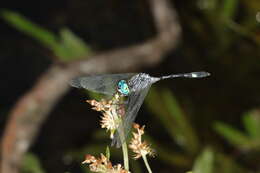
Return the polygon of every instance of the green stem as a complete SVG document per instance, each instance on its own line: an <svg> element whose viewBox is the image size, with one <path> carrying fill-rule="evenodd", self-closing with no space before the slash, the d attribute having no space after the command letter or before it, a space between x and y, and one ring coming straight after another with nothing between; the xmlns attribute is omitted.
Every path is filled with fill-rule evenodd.
<svg viewBox="0 0 260 173"><path fill-rule="evenodd" d="M129 163L128 154L128 150L126 141L124 133L124 129L121 124L120 127L118 129L120 139L121 145L122 143L122 148L124 163L124 167L128 172L129 168Z"/></svg>
<svg viewBox="0 0 260 173"><path fill-rule="evenodd" d="M122 144L122 148L124 160L124 166L126 170L129 170L129 166L128 153L127 144L125 140Z"/></svg>
<svg viewBox="0 0 260 173"><path fill-rule="evenodd" d="M146 167L149 173L152 173L152 171L149 165L147 160L146 155L142 155L142 157L144 161Z"/></svg>

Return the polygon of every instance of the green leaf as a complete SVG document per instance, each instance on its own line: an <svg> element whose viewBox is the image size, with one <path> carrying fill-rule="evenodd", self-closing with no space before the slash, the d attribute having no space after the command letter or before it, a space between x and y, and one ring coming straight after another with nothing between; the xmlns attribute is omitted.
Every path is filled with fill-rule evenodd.
<svg viewBox="0 0 260 173"><path fill-rule="evenodd" d="M238 5L238 0L225 0L224 2L223 0L223 5L221 9L220 9L221 11L222 19L225 21L233 20L234 16L236 13L236 12Z"/></svg>
<svg viewBox="0 0 260 173"><path fill-rule="evenodd" d="M89 54L90 54L90 48L85 44L83 40L82 40L67 28L63 28L60 33L61 39L61 44L60 42L61 48L62 49L58 50L57 54L60 54L60 59L64 61L68 61L78 59L84 57Z"/></svg>
<svg viewBox="0 0 260 173"><path fill-rule="evenodd" d="M162 125L169 133L173 139L175 139L176 133L175 129L174 122L170 122L169 116L170 117L169 113L166 109L166 107L163 101L161 98L160 92L156 87L152 87L149 92L145 100L145 102L149 110L154 113L155 116L161 121Z"/></svg>
<svg viewBox="0 0 260 173"><path fill-rule="evenodd" d="M2 16L9 24L13 26L20 31L32 37L48 48L53 51L57 58L64 62L66 62L77 59L87 57L90 53L90 48L85 44L83 40L82 40L74 34L68 29L62 29L60 33L60 37L51 32L50 32L36 24L35 24L30 21L25 17L17 13L6 10L2 11Z"/></svg>
<svg viewBox="0 0 260 173"><path fill-rule="evenodd" d="M106 157L109 161L110 159L110 150L108 146L106 148Z"/></svg>
<svg viewBox="0 0 260 173"><path fill-rule="evenodd" d="M194 166L193 167L193 173L213 173L214 169L214 162L215 158L214 153L211 149L207 148L198 156L198 157L195 162Z"/></svg>
<svg viewBox="0 0 260 173"><path fill-rule="evenodd" d="M25 154L22 164L21 170L23 170L20 172L25 173L45 173L45 172L42 168L39 160L36 155L35 155L31 153L26 153L28 154Z"/></svg>
<svg viewBox="0 0 260 173"><path fill-rule="evenodd" d="M193 173L249 173L252 172L244 168L238 164L229 156L219 152L214 152L211 148L207 148L203 150L203 151L198 157L195 161L193 168Z"/></svg>
<svg viewBox="0 0 260 173"><path fill-rule="evenodd" d="M214 128L216 131L232 144L237 147L242 149L246 149L250 148L250 138L241 132L234 128L224 123L218 122L216 124L215 122Z"/></svg>
<svg viewBox="0 0 260 173"><path fill-rule="evenodd" d="M191 125L182 110L174 96L169 90L165 89L160 91L154 87L152 87L148 95L146 101L148 107L159 119L162 123L164 128L168 131L171 136L177 143L185 148L188 152L192 153L196 153L199 147L199 142L195 133Z"/></svg>
<svg viewBox="0 0 260 173"><path fill-rule="evenodd" d="M218 152L216 153L215 154L215 165L218 165L214 167L214 172L217 173L251 173L251 171L247 170L240 165L241 164L236 163L231 156L223 154L223 153Z"/></svg>
<svg viewBox="0 0 260 173"><path fill-rule="evenodd" d="M172 119L175 121L178 126L180 132L183 136L184 144L189 151L194 153L198 150L199 146L199 141L191 124L188 120L182 109L178 103L175 97L171 91L167 89L164 89L162 92L162 97L166 106L168 111L170 112L171 118Z"/></svg>
<svg viewBox="0 0 260 173"><path fill-rule="evenodd" d="M33 23L23 16L14 12L6 10L2 11L2 16L9 24L13 26L17 29L26 34L34 38L39 41L45 46L53 50L57 48L59 46L58 39L55 34L52 33Z"/></svg>
<svg viewBox="0 0 260 173"><path fill-rule="evenodd" d="M254 111L250 111L244 114L243 119L243 121L245 128L249 134L252 139L260 140L260 111L258 110L252 110Z"/></svg>

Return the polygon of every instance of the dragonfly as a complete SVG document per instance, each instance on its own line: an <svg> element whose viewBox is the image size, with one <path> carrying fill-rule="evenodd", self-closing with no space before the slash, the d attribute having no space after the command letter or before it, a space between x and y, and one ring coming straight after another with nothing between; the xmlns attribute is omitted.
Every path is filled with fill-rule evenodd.
<svg viewBox="0 0 260 173"><path fill-rule="evenodd" d="M126 139L133 123L135 120L139 110L152 84L165 79L176 78L201 78L206 77L210 75L210 73L204 71L196 72L174 74L165 76L157 77L153 77L148 74L144 73L133 73L111 74L106 74L86 76L82 77L78 77L70 81L70 85L77 88L83 88L95 92L107 95L112 96L117 93L127 98L126 103L125 101L126 111L124 118L123 116L122 126L124 130L124 138ZM112 146L115 145L120 148L121 144L121 141L117 132L112 141Z"/></svg>

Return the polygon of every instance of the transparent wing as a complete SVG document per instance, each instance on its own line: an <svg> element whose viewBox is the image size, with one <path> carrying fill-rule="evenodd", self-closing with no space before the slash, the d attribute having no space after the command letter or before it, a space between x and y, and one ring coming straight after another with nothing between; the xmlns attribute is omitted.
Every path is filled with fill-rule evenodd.
<svg viewBox="0 0 260 173"><path fill-rule="evenodd" d="M127 80L134 75L136 75L133 73L127 73L123 74L112 74L96 75L83 77L79 77L74 79L70 81L70 85L77 88L84 88L91 91L108 95L113 95L116 91L117 86L116 86L118 81L123 79Z"/></svg>
<svg viewBox="0 0 260 173"><path fill-rule="evenodd" d="M123 125L124 133L125 135L123 140L125 140L127 137L134 121L143 102L149 90L151 85L149 85L144 89L138 92L132 92L128 98L127 109L125 118L123 120ZM117 132L114 137L111 145L113 146L116 145L116 147L120 147L121 145L120 139L119 137L119 133Z"/></svg>

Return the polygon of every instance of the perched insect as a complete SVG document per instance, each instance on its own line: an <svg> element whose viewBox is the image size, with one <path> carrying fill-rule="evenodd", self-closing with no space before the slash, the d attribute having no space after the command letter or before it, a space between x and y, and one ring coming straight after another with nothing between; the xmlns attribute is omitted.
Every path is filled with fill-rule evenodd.
<svg viewBox="0 0 260 173"><path fill-rule="evenodd" d="M71 81L71 86L79 88L84 88L88 90L107 95L114 95L115 93L119 93L123 96L127 96L126 107L126 113L124 118L123 116L123 125L125 137L126 138L132 125L143 102L145 97L147 94L151 85L156 82L164 79L181 77L186 78L202 78L211 75L207 72L190 72L192 73L175 74L166 76L158 77L153 77L148 74L142 73L134 73L116 74L112 74L96 75L76 78ZM116 144L117 148L121 146L118 133L113 140L112 145Z"/></svg>

